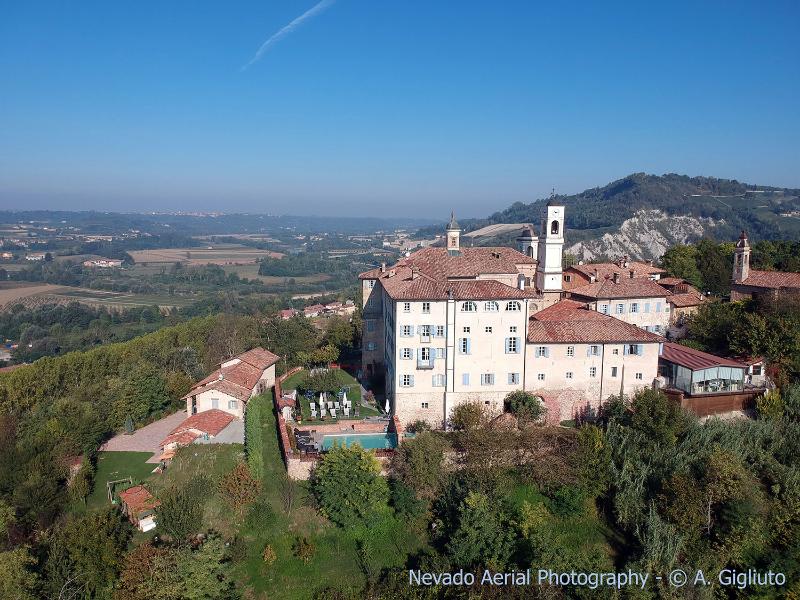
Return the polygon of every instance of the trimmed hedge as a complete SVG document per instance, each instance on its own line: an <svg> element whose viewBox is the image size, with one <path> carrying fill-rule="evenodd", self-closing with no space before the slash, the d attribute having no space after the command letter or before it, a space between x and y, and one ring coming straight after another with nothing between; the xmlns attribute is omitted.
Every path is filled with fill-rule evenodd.
<svg viewBox="0 0 800 600"><path fill-rule="evenodd" d="M263 411L271 410L272 396L270 392L254 397L248 402L245 415L245 450L249 469L254 478L261 481L264 475L264 466L263 449L264 443L262 421Z"/></svg>

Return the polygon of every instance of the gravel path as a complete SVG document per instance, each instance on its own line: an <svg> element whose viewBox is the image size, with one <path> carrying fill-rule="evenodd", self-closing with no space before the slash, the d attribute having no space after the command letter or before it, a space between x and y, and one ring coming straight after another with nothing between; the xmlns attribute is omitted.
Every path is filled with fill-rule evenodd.
<svg viewBox="0 0 800 600"><path fill-rule="evenodd" d="M100 447L100 451L127 451L152 452L154 456L148 459L147 463L157 463L161 452L160 443L171 431L187 418L186 411L179 411L143 427L129 435L119 434L107 441Z"/></svg>

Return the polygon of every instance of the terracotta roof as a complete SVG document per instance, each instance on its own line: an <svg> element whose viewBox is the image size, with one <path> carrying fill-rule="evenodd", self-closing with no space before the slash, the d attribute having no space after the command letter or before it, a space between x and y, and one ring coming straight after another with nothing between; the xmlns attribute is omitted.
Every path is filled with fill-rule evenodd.
<svg viewBox="0 0 800 600"><path fill-rule="evenodd" d="M126 504L131 512L135 515L141 512L154 509L161 504L144 486L137 485L120 492L119 496L122 502Z"/></svg>
<svg viewBox="0 0 800 600"><path fill-rule="evenodd" d="M446 248L426 247L401 260L392 267L387 267L386 272L401 266L416 267L423 274L433 279L440 280L451 278L473 278L479 275L518 273L517 265L534 265L536 261L515 249L507 247L483 247L461 248L459 255L451 256ZM379 268L362 273L359 277L363 279L381 278L384 274Z"/></svg>
<svg viewBox="0 0 800 600"><path fill-rule="evenodd" d="M631 298L664 297L669 296L670 292L651 279L638 277L632 278L622 276L617 284L611 279L606 279L593 283L573 288L569 291L570 295L593 299L616 299Z"/></svg>
<svg viewBox="0 0 800 600"><path fill-rule="evenodd" d="M678 285L686 282L686 280L676 277L662 277L657 280L660 285L667 286L671 286Z"/></svg>
<svg viewBox="0 0 800 600"><path fill-rule="evenodd" d="M0 367L0 373L12 372L13 371L17 369L27 365L27 363L22 363L24 364L19 364L2 367Z"/></svg>
<svg viewBox="0 0 800 600"><path fill-rule="evenodd" d="M774 289L787 288L800 288L800 273L775 271L762 271L750 270L748 277L740 284L742 285Z"/></svg>
<svg viewBox="0 0 800 600"><path fill-rule="evenodd" d="M683 308L701 305L708 300L697 290L688 292L671 294L667 297L668 301L676 307L679 308Z"/></svg>
<svg viewBox="0 0 800 600"><path fill-rule="evenodd" d="M585 304L571 300L563 300L533 315L529 320L528 341L532 343L591 343L662 342L662 337L608 315L589 309Z"/></svg>
<svg viewBox="0 0 800 600"><path fill-rule="evenodd" d="M197 431L180 431L180 432L169 435L160 444L162 448L170 444L176 444L180 446L187 446L193 442L203 434Z"/></svg>
<svg viewBox="0 0 800 600"><path fill-rule="evenodd" d="M256 347L237 356L241 360L263 371L279 361L280 357L265 349L260 347Z"/></svg>
<svg viewBox="0 0 800 600"><path fill-rule="evenodd" d="M629 277L630 271L633 270L635 277L647 277L654 274L665 274L666 270L651 264L645 262L629 261L625 267L623 264L610 262L602 263L587 263L580 265L574 265L565 270L575 270L587 276L593 276L597 270L599 280L611 275L612 277L615 272L619 273L624 277Z"/></svg>
<svg viewBox="0 0 800 600"><path fill-rule="evenodd" d="M211 409L190 416L186 419L169 433L174 434L179 433L184 431L195 430L208 434L212 436L216 436L235 419L234 415L218 409Z"/></svg>
<svg viewBox="0 0 800 600"><path fill-rule="evenodd" d="M661 357L668 362L680 365L693 370L699 370L719 366L723 366L743 368L746 366L739 362L720 357L685 346L667 341L664 345Z"/></svg>
<svg viewBox="0 0 800 600"><path fill-rule="evenodd" d="M183 398L198 394L208 390L215 390L225 393L243 401L248 400L252 391L261 377L264 371L279 360L278 356L262 348L255 348L228 360L239 359L240 362L224 367L220 367L205 378L195 384Z"/></svg>

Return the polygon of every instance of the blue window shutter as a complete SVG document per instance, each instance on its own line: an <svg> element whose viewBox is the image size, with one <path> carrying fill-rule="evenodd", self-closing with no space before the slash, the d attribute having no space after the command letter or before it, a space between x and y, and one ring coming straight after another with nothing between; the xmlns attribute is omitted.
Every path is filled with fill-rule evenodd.
<svg viewBox="0 0 800 600"><path fill-rule="evenodd" d="M509 353L510 343L510 338L505 338L505 353Z"/></svg>
<svg viewBox="0 0 800 600"><path fill-rule="evenodd" d="M590 356L591 356L591 346L587 346L587 357Z"/></svg>
<svg viewBox="0 0 800 600"><path fill-rule="evenodd" d="M462 376L462 385L468 386L470 377L468 373L463 373Z"/></svg>
<svg viewBox="0 0 800 600"><path fill-rule="evenodd" d="M410 386L413 387L414 385L414 375L411 375L410 378Z"/></svg>
<svg viewBox="0 0 800 600"><path fill-rule="evenodd" d="M471 353L471 339L466 337L467 351L466 353L469 354Z"/></svg>
<svg viewBox="0 0 800 600"><path fill-rule="evenodd" d="M638 344L640 345L637 345L637 353L639 356L643 356L644 347L642 344Z"/></svg>
<svg viewBox="0 0 800 600"><path fill-rule="evenodd" d="M660 357L663 353L663 343L659 343L659 347L658 352Z"/></svg>
<svg viewBox="0 0 800 600"><path fill-rule="evenodd" d="M644 311L645 313L649 313L650 311L650 303L645 303L644 307Z"/></svg>
<svg viewBox="0 0 800 600"><path fill-rule="evenodd" d="M661 302L657 302L656 305L656 312L661 312Z"/></svg>
<svg viewBox="0 0 800 600"><path fill-rule="evenodd" d="M437 381L437 375L433 375L432 378L432 386L435 387L436 387L438 382Z"/></svg>
<svg viewBox="0 0 800 600"><path fill-rule="evenodd" d="M458 338L457 343L458 352L459 354L463 354L462 349L462 339L464 338Z"/></svg>
<svg viewBox="0 0 800 600"><path fill-rule="evenodd" d="M630 345L626 344L624 346L624 355L628 355L629 353L629 346Z"/></svg>
<svg viewBox="0 0 800 600"><path fill-rule="evenodd" d="M549 347L545 347L544 350L544 357L549 358ZM517 346L519 349L519 338L517 338Z"/></svg>

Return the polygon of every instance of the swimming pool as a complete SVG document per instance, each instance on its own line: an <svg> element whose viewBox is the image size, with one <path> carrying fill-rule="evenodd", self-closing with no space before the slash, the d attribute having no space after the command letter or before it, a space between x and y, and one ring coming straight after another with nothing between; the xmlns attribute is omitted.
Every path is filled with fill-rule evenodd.
<svg viewBox="0 0 800 600"><path fill-rule="evenodd" d="M322 451L328 451L333 447L334 443L348 447L356 443L360 444L363 449L393 449L397 447L397 433L353 433L351 434L327 434L323 436L322 447Z"/></svg>

